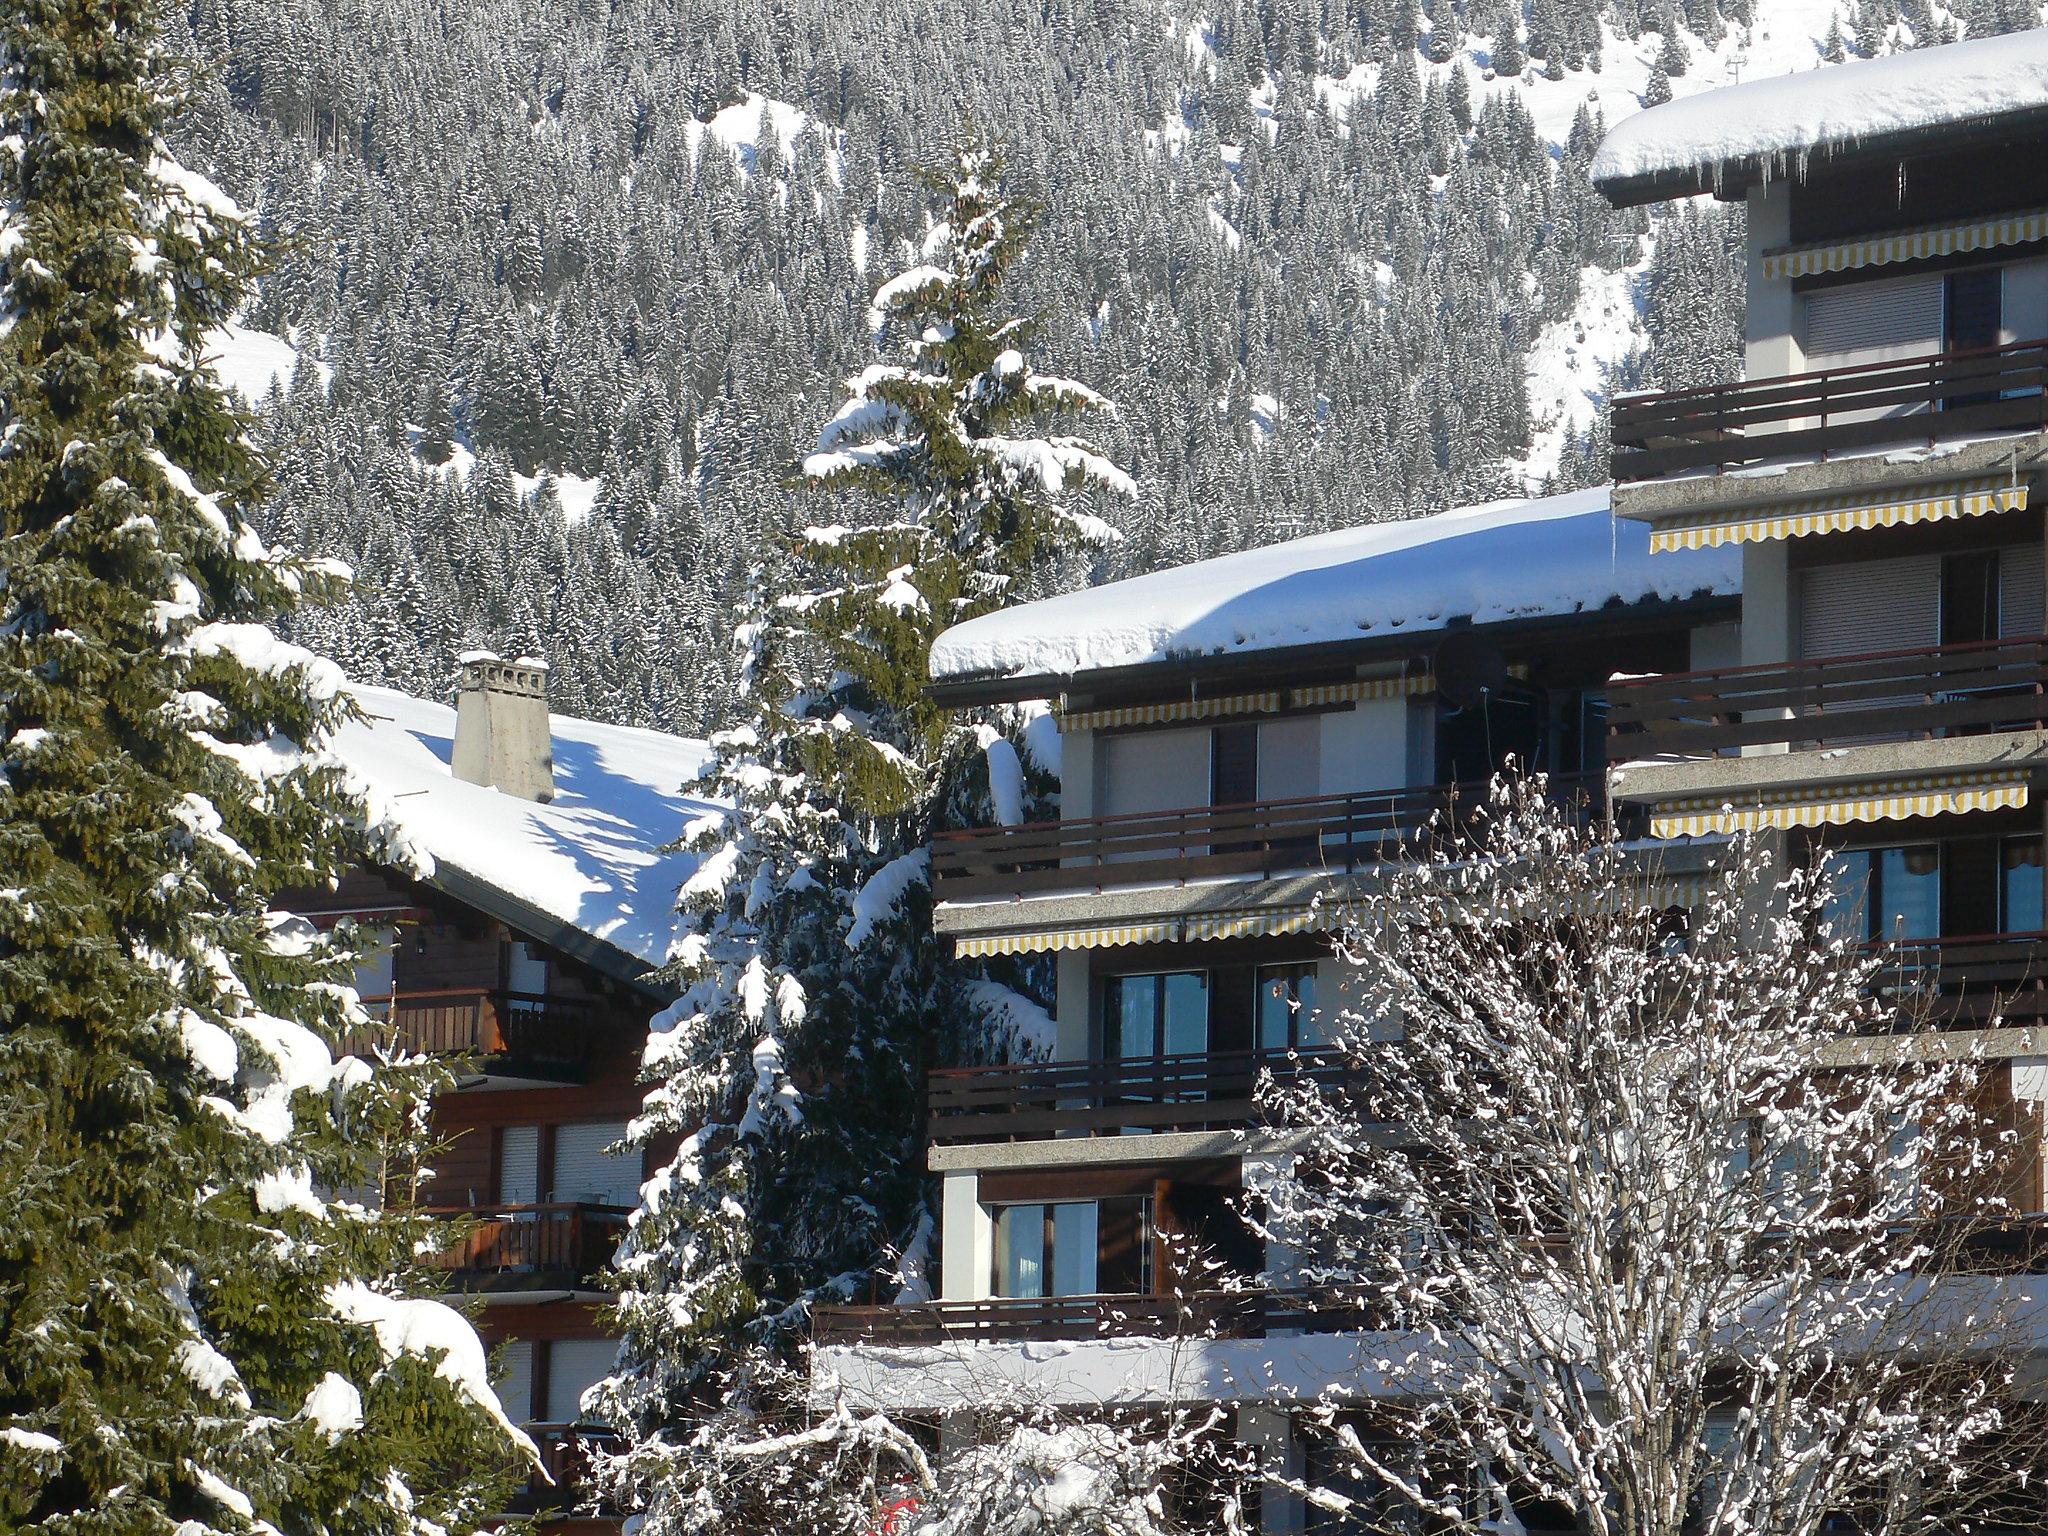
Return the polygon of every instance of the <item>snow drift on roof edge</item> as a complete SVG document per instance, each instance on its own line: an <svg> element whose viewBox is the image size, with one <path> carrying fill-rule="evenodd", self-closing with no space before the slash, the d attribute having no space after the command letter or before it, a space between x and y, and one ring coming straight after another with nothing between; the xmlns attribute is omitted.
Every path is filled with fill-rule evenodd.
<svg viewBox="0 0 2048 1536"><path fill-rule="evenodd" d="M2035 29L1736 84L1671 101L1623 119L1605 136L1590 169L1595 184L1713 168L1760 157L1784 157L1815 147L1845 145L1883 135L2048 105L2048 29Z"/></svg>
<svg viewBox="0 0 2048 1536"><path fill-rule="evenodd" d="M1607 486L1538 500L1494 503L1417 519L1364 525L1199 562L985 615L944 632L932 650L933 678L1057 676L1187 656L1238 653L1439 627L1452 617L1484 622L1578 612L1617 602L1739 592L1741 562L1738 548L1651 555L1647 526L1611 516Z"/></svg>

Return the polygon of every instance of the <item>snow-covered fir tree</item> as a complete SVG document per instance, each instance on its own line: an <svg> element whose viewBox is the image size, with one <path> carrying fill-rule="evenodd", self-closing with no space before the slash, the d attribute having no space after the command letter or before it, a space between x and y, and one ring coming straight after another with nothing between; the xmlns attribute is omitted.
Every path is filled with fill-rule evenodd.
<svg viewBox="0 0 2048 1536"><path fill-rule="evenodd" d="M1128 494L1131 481L1088 441L1059 428L1081 415L1110 415L1107 401L1078 383L1037 373L1026 358L1034 327L1008 310L1004 282L1031 234L1030 209L1004 193L997 153L972 146L955 155L919 263L875 291L870 315L884 358L859 372L797 473L844 518L797 532L781 570L761 572L754 616L741 632L749 722L720 736L702 789L732 807L686 834L703 861L681 895L688 931L672 969L685 991L651 1034L645 1066L655 1081L634 1137L681 1147L652 1181L619 1262L624 1343L619 1372L593 1392L590 1410L625 1433L626 1448L599 1461L602 1480L660 1536L803 1515L811 1531L861 1530L897 1478L925 1487L930 1476L909 1435L882 1420L808 1413L800 1346L808 1302L921 1289L932 1223L922 1165L924 1076L1012 1028L1021 1000L956 963L930 927L929 846L934 828L963 817L1021 816L1030 785L1023 754L998 721L961 722L924 697L930 645L941 630L1058 577L1060 562L1113 538L1111 526L1077 500Z"/></svg>
<svg viewBox="0 0 2048 1536"><path fill-rule="evenodd" d="M168 157L161 139L178 62L157 52L151 7L136 0L27 0L0 24L0 880L0 1529L76 1533L433 1533L471 1529L491 1510L525 1443L490 1395L479 1341L462 1316L408 1288L423 1220L336 1195L402 1177L418 1148L426 1075L333 1059L329 1043L368 1022L348 986L348 952L268 904L273 892L327 882L364 847L356 806L320 747L346 707L337 668L274 637L270 624L342 573L265 544L248 520L266 485L245 427L202 361L208 340L243 303L256 252L235 205Z"/></svg>
<svg viewBox="0 0 2048 1536"><path fill-rule="evenodd" d="M2018 1401L2009 1358L2015 1291L1979 1241L2012 1211L2008 1127L1977 1093L1974 1062L1915 1051L1877 974L1883 961L1836 925L1826 871L1793 865L1745 835L1716 856L1699 900L1674 907L1670 873L1607 830L1587 830L1530 784L1508 784L1467 825L1361 895L1338 942L1348 981L1333 1033L1352 1076L1341 1087L1277 1082L1270 1104L1297 1134L1295 1174L1264 1186L1267 1233L1290 1253L1296 1281L1372 1298L1386 1331L1366 1362L1408 1391L1364 1418L1341 1386L1322 1403L1322 1432L1344 1477L1306 1494L1368 1531L1491 1532L1539 1524L1606 1536L1814 1536L1845 1517L1876 1535L1998 1523L2001 1499L2042 1475L2044 1450L2037 1408Z"/></svg>

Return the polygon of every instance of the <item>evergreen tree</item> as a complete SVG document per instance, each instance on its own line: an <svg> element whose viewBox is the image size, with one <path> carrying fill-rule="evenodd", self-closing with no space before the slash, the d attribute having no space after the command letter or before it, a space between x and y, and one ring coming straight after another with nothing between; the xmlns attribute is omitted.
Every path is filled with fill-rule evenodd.
<svg viewBox="0 0 2048 1536"><path fill-rule="evenodd" d="M72 1533L311 1531L386 1535L472 1529L492 1507L518 1438L485 1384L482 1347L459 1314L407 1290L424 1220L336 1195L406 1178L429 1083L419 1072L334 1062L330 1044L369 1023L347 987L347 950L268 906L272 891L327 882L364 846L322 739L347 709L335 667L274 638L267 624L339 573L263 543L246 519L266 487L240 418L201 361L207 339L238 309L256 252L232 202L167 158L159 135L173 107L149 7L134 0L27 0L0 29L7 246L0 260L0 407L0 1028L0 1527Z"/></svg>
<svg viewBox="0 0 2048 1536"><path fill-rule="evenodd" d="M815 1532L861 1529L891 1478L930 1479L912 1439L885 1419L834 1414L810 1423L798 1344L808 1303L901 1288L917 1294L933 1223L921 1167L923 1083L931 1065L960 1059L1016 1018L1016 994L954 963L929 923L929 839L939 824L1023 814L1027 785L1018 748L992 724L963 725L923 695L936 634L1060 576L1063 562L1114 537L1107 523L1068 504L1079 492L1129 493L1131 482L1084 438L1030 430L1039 419L1107 411L1107 401L1082 385L1036 373L1024 358L1035 327L1008 314L1004 283L1031 233L1031 211L1003 194L1001 158L978 146L957 154L920 264L880 286L871 305L880 336L904 357L859 372L798 476L859 519L801 530L781 569L757 571L753 617L742 631L749 723L719 736L705 789L732 806L687 837L703 860L681 895L688 931L672 971L685 990L649 1039L650 1091L636 1137L682 1136L680 1152L650 1184L620 1268L621 1370L592 1393L590 1409L625 1433L626 1449L599 1459L600 1478L660 1536L741 1527L801 1515Z"/></svg>

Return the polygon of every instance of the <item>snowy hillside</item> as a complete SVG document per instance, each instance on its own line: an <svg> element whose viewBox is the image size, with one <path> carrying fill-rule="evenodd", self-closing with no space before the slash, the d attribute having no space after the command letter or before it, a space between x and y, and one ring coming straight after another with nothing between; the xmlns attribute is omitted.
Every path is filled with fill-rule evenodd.
<svg viewBox="0 0 2048 1536"><path fill-rule="evenodd" d="M769 529L822 520L797 502L787 471L812 446L837 380L874 359L867 304L875 274L901 268L922 244L928 202L917 176L969 119L1002 127L1016 184L1043 210L1017 299L1041 318L1048 365L1087 382L1122 408L1106 447L1145 488L1133 505L1092 507L1126 535L1088 576L1099 581L1304 534L1599 480L1605 400L1616 386L1707 383L1734 368L1740 308L1739 214L1715 205L1614 213L1586 174L1603 131L1653 99L2040 20L2032 0L1528 0L1221 0L1053 9L1015 0L610 0L594 14L505 0L449 13L422 0L365 0L344 27L286 0L210 0L194 14L194 44L216 61L187 151L293 235L223 362L253 400L296 354L319 363L329 398L291 397L264 428L279 473L279 530L352 563L358 594L304 632L361 678L432 693L466 646L547 652L566 709L623 722L701 731L730 707L731 623Z"/></svg>

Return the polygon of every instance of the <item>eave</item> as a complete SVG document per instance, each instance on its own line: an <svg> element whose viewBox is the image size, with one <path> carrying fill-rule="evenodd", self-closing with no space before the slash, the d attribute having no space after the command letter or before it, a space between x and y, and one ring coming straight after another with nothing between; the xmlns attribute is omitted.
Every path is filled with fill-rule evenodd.
<svg viewBox="0 0 2048 1536"><path fill-rule="evenodd" d="M1434 624L1345 640L1166 659L1072 673L948 678L926 685L927 696L944 707L963 708L1082 695L1095 700L1145 695L1181 698L1238 690L1248 678L1277 675L1299 678L1321 672L1337 672L1363 663L1430 654L1454 626ZM1611 604L1599 609L1455 627L1459 634L1483 634L1498 641L1537 640L1569 630L1640 628L1647 623L1693 624L1740 612L1740 594L1702 593L1686 599Z"/></svg>

